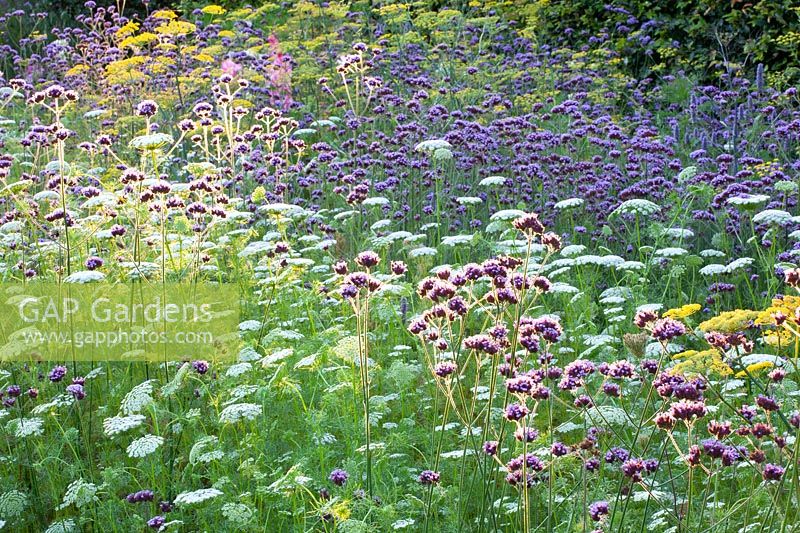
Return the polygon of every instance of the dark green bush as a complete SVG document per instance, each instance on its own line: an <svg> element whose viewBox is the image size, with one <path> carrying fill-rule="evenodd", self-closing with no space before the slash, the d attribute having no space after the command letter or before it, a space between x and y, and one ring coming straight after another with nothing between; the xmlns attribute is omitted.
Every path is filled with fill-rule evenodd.
<svg viewBox="0 0 800 533"><path fill-rule="evenodd" d="M633 74L641 75L653 70L671 71L682 68L697 74L702 78L710 78L714 73L740 69L754 71L760 62L766 66L767 75L779 84L786 84L798 77L797 52L800 41L800 9L795 0L684 0L674 1L652 0L609 2L598 0L542 0L533 3L527 2L520 11L530 16L524 23L530 26L541 41L553 44L564 42L577 45L599 37L611 39L614 48L624 55Z"/></svg>

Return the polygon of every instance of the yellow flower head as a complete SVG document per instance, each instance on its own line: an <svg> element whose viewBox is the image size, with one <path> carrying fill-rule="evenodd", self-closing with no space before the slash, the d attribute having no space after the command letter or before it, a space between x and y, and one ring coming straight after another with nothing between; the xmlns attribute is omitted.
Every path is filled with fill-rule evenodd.
<svg viewBox="0 0 800 533"><path fill-rule="evenodd" d="M133 34L138 30L140 26L137 22L130 21L121 27L116 31L115 35L118 39L122 39L129 36Z"/></svg>
<svg viewBox="0 0 800 533"><path fill-rule="evenodd" d="M196 27L194 24L184 21L172 20L169 23L156 27L155 31L164 35L171 35L173 36L184 35L195 32Z"/></svg>
<svg viewBox="0 0 800 533"><path fill-rule="evenodd" d="M716 374L722 376L727 376L733 373L732 369L723 361L718 351L714 349L701 350L703 351L690 350L674 355L672 358L681 360L669 371L673 374L685 375L710 374Z"/></svg>
<svg viewBox="0 0 800 533"><path fill-rule="evenodd" d="M736 378L747 377L748 373L751 374L770 369L774 367L774 363L771 361L763 361L746 366L746 371L741 371L736 374Z"/></svg>
<svg viewBox="0 0 800 533"><path fill-rule="evenodd" d="M78 64L68 70L65 74L66 77L76 76L81 74L91 69L87 65L83 64Z"/></svg>
<svg viewBox="0 0 800 533"><path fill-rule="evenodd" d="M662 314L664 318L672 318L678 320L686 318L698 312L701 308L701 304L689 304L676 308L670 309Z"/></svg>
<svg viewBox="0 0 800 533"><path fill-rule="evenodd" d="M756 320L760 314L758 311L737 309L732 311L726 311L699 324L699 329L705 332L717 331L723 333L735 333L746 329L750 322Z"/></svg>
<svg viewBox="0 0 800 533"><path fill-rule="evenodd" d="M221 6L212 4L205 7L201 9L202 13L213 15L222 15L227 11Z"/></svg>
<svg viewBox="0 0 800 533"><path fill-rule="evenodd" d="M119 46L120 48L133 47L141 47L146 45L152 42L157 40L159 38L154 34L149 32L145 32L139 35L127 37L120 42Z"/></svg>
<svg viewBox="0 0 800 533"><path fill-rule="evenodd" d="M163 9L155 12L151 15L154 19L165 20L171 20L177 18L177 16L174 11L167 9Z"/></svg>

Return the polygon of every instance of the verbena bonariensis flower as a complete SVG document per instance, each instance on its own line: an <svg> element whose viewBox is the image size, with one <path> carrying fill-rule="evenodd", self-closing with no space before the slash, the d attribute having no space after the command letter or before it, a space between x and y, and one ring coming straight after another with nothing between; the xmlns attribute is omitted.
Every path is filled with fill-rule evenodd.
<svg viewBox="0 0 800 533"><path fill-rule="evenodd" d="M65 375L66 375L67 371L66 367L62 366L56 366L50 371L49 378L51 382L57 382L62 380Z"/></svg>
<svg viewBox="0 0 800 533"><path fill-rule="evenodd" d="M764 480L775 481L780 480L785 472L784 468L778 465L772 464L765 464L763 470L763 476Z"/></svg>
<svg viewBox="0 0 800 533"><path fill-rule="evenodd" d="M334 469L329 476L329 480L335 485L340 486L344 486L347 481L350 475L345 471L341 469Z"/></svg>
<svg viewBox="0 0 800 533"><path fill-rule="evenodd" d="M192 362L192 368L199 374L205 374L209 370L210 366L208 362L203 360L196 360Z"/></svg>
<svg viewBox="0 0 800 533"><path fill-rule="evenodd" d="M426 485L431 485L438 484L440 480L440 476L439 472L428 470L423 470L418 477L419 483Z"/></svg>
<svg viewBox="0 0 800 533"><path fill-rule="evenodd" d="M448 377L452 374L457 370L457 364L451 361L442 361L436 365L434 369L434 373L438 376L442 378Z"/></svg>
<svg viewBox="0 0 800 533"><path fill-rule="evenodd" d="M136 503L153 501L154 497L154 494L152 490L146 490L148 489L129 494L126 497L127 502L132 503Z"/></svg>
<svg viewBox="0 0 800 533"><path fill-rule="evenodd" d="M760 394L756 398L756 404L760 407L766 411L776 411L780 409L780 405L777 400L773 397Z"/></svg>
<svg viewBox="0 0 800 533"><path fill-rule="evenodd" d="M597 521L602 520L605 516L609 514L609 503L606 501L599 501L592 503L589 507L589 515L592 520Z"/></svg>
<svg viewBox="0 0 800 533"><path fill-rule="evenodd" d="M518 421L522 419L529 414L529 410L526 405L517 403L511 403L506 407L505 412L505 418L510 421Z"/></svg>
<svg viewBox="0 0 800 533"><path fill-rule="evenodd" d="M84 388L81 384L74 383L66 386L66 392L72 395L75 399L80 400L84 399L86 395Z"/></svg>
<svg viewBox="0 0 800 533"><path fill-rule="evenodd" d="M670 405L670 411L671 416L678 420L682 420L688 423L693 421L706 415L708 411L704 402L702 401L684 400L680 400Z"/></svg>
<svg viewBox="0 0 800 533"><path fill-rule="evenodd" d="M669 318L664 318L655 321L651 327L651 333L654 338L660 341L665 342L685 334L686 332L686 326L682 323L676 320Z"/></svg>

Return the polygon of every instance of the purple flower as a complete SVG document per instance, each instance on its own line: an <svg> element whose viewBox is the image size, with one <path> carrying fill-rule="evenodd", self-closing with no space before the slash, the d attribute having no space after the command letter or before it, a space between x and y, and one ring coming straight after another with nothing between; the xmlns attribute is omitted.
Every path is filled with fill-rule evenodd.
<svg viewBox="0 0 800 533"><path fill-rule="evenodd" d="M152 490L142 490L137 492L128 494L125 500L129 503L136 503L153 501L154 497L154 494Z"/></svg>
<svg viewBox="0 0 800 533"><path fill-rule="evenodd" d="M451 361L442 361L436 365L434 369L434 373L438 376L444 378L452 374L457 370L457 366L455 362Z"/></svg>
<svg viewBox="0 0 800 533"><path fill-rule="evenodd" d="M159 106L155 101L151 100L144 100L137 104L136 109L136 114L140 116L148 117L152 117L158 112Z"/></svg>
<svg viewBox="0 0 800 533"><path fill-rule="evenodd" d="M697 418L701 418L707 414L707 409L704 402L700 401L686 400L681 400L672 404L670 409L670 413L675 419L687 421Z"/></svg>
<svg viewBox="0 0 800 533"><path fill-rule="evenodd" d="M653 325L651 333L654 338L660 341L665 342L682 335L686 334L686 328L684 324L673 319L669 318L664 318L656 321Z"/></svg>
<svg viewBox="0 0 800 533"><path fill-rule="evenodd" d="M758 395L756 399L756 404L760 407L766 411L776 411L781 407L775 398L763 395Z"/></svg>
<svg viewBox="0 0 800 533"><path fill-rule="evenodd" d="M600 521L604 516L608 515L609 511L609 503L606 501L599 501L592 503L589 507L589 515L593 521Z"/></svg>
<svg viewBox="0 0 800 533"><path fill-rule="evenodd" d="M784 468L778 465L768 463L764 465L763 476L764 480L774 481L776 480L780 480L785 472Z"/></svg>
<svg viewBox="0 0 800 533"><path fill-rule="evenodd" d="M429 485L438 484L440 480L440 474L437 472L429 470L425 470L420 473L418 479L419 483L425 485Z"/></svg>
<svg viewBox="0 0 800 533"><path fill-rule="evenodd" d="M147 523L148 526L153 529L158 529L165 524L166 520L164 516L158 515L148 520Z"/></svg>
<svg viewBox="0 0 800 533"><path fill-rule="evenodd" d="M67 371L66 367L62 366L56 366L51 370L49 374L49 378L51 382L57 382L61 381L64 377L66 375Z"/></svg>
<svg viewBox="0 0 800 533"><path fill-rule="evenodd" d="M553 456L560 457L566 455L569 451L568 447L564 444L560 442L554 442L551 447L551 452Z"/></svg>
<svg viewBox="0 0 800 533"><path fill-rule="evenodd" d="M85 261L85 266L89 271L95 270L103 266L104 262L100 257L92 256Z"/></svg>
<svg viewBox="0 0 800 533"><path fill-rule="evenodd" d="M337 468L333 470L329 476L329 480L335 485L340 487L345 485L350 475L346 471Z"/></svg>
<svg viewBox="0 0 800 533"><path fill-rule="evenodd" d="M408 269L407 265L402 261L391 261L390 266L391 271L396 275L401 275L406 273Z"/></svg>
<svg viewBox="0 0 800 533"><path fill-rule="evenodd" d="M380 261L380 256L374 252L370 251L366 251L359 253L355 259L355 262L359 265L365 268L371 268L378 265Z"/></svg>
<svg viewBox="0 0 800 533"><path fill-rule="evenodd" d="M520 420L529 414L529 410L524 404L512 403L506 407L505 414L506 419L510 421L516 421Z"/></svg>
<svg viewBox="0 0 800 533"><path fill-rule="evenodd" d="M210 366L208 362L204 360L196 360L192 362L193 369L199 374L204 374L208 371Z"/></svg>
<svg viewBox="0 0 800 533"><path fill-rule="evenodd" d="M519 427L515 432L515 437L518 441L525 442L532 442L538 438L539 432L535 428L527 427Z"/></svg>
<svg viewBox="0 0 800 533"><path fill-rule="evenodd" d="M67 386L66 388L66 392L72 395L75 399L80 400L84 399L86 395L83 386L79 384L75 383Z"/></svg>

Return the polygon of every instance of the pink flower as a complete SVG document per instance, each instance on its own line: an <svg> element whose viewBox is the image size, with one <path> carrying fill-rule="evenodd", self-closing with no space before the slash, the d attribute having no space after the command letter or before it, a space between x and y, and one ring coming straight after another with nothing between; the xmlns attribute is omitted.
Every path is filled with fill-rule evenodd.
<svg viewBox="0 0 800 533"><path fill-rule="evenodd" d="M229 76L236 77L240 73L242 69L241 65L229 59L227 59L222 62L221 66L221 70L226 74L231 75Z"/></svg>

